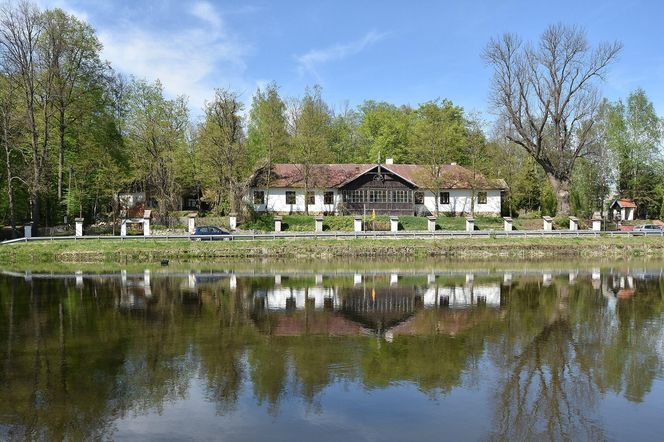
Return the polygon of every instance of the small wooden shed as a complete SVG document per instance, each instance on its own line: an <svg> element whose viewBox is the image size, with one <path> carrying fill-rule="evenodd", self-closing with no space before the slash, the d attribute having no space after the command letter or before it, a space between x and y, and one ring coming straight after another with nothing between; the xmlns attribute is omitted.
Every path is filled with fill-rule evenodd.
<svg viewBox="0 0 664 442"><path fill-rule="evenodd" d="M634 201L630 199L626 199L622 198L616 200L611 204L610 209L612 213L612 218L617 219L621 221L634 220L635 218L637 206Z"/></svg>

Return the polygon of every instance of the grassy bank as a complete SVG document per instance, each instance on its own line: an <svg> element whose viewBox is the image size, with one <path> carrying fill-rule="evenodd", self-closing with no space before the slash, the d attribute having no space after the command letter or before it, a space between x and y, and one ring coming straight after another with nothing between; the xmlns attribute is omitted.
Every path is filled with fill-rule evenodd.
<svg viewBox="0 0 664 442"><path fill-rule="evenodd" d="M664 257L664 237L538 238L500 238L454 238L397 240L393 239L285 239L277 240L197 242L188 240L168 240L150 239L138 241L51 241L19 243L0 246L0 264L60 262L110 262L125 263L154 261L162 259L183 260L196 260L261 257L286 258L375 257L448 257L468 259L477 259L501 257L540 258L592 257L597 258L611 257L615 258L641 256Z"/></svg>

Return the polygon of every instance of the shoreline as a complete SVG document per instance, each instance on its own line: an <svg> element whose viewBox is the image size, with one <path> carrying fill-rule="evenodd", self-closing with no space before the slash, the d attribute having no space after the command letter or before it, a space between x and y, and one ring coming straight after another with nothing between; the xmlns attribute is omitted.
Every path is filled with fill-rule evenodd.
<svg viewBox="0 0 664 442"><path fill-rule="evenodd" d="M588 238L580 237L513 238L447 238L425 239L408 238L400 239L284 239L272 240L220 241L165 240L153 239L127 242L91 240L85 241L35 241L27 243L6 244L0 247L0 264L60 262L67 263L95 263L102 262L129 263L152 262L164 259L175 260L210 260L246 258L292 258L296 259L361 258L415 258L438 257L464 260L473 259L518 258L599 258L664 257L664 237L625 237Z"/></svg>

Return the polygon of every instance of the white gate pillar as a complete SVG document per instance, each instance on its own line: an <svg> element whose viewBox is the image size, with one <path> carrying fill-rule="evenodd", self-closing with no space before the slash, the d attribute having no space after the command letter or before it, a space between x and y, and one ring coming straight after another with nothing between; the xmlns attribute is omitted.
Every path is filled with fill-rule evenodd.
<svg viewBox="0 0 664 442"><path fill-rule="evenodd" d="M474 227L475 221L473 217L467 217L466 220L466 231L470 232L474 231Z"/></svg>
<svg viewBox="0 0 664 442"><path fill-rule="evenodd" d="M127 221L126 219L122 219L121 221L120 232L120 236L123 237L127 236Z"/></svg>
<svg viewBox="0 0 664 442"><path fill-rule="evenodd" d="M511 232L513 229L513 219L510 217L503 217L504 221L504 231L506 231Z"/></svg>
<svg viewBox="0 0 664 442"><path fill-rule="evenodd" d="M578 218L570 216L569 219L569 230L573 231L577 231L578 229Z"/></svg>
<svg viewBox="0 0 664 442"><path fill-rule="evenodd" d="M434 216L427 216L427 223L428 231L431 232L435 232L436 228L436 217Z"/></svg>
<svg viewBox="0 0 664 442"><path fill-rule="evenodd" d="M354 231L356 232L360 232L363 230L362 221L362 217L360 216L354 216Z"/></svg>
<svg viewBox="0 0 664 442"><path fill-rule="evenodd" d="M397 232L398 230L398 217L396 216L391 216L390 219L390 230L393 232Z"/></svg>
<svg viewBox="0 0 664 442"><path fill-rule="evenodd" d="M29 222L24 225L24 237L27 238L31 238L32 236L32 234L33 222Z"/></svg>
<svg viewBox="0 0 664 442"><path fill-rule="evenodd" d="M84 218L75 218L75 236L78 237L82 237L83 235L83 226Z"/></svg>
<svg viewBox="0 0 664 442"><path fill-rule="evenodd" d="M231 231L235 231L237 228L237 213L233 213L235 212L229 214L229 227Z"/></svg>
<svg viewBox="0 0 664 442"><path fill-rule="evenodd" d="M315 231L318 232L322 232L323 230L323 216L317 216L315 219Z"/></svg>
<svg viewBox="0 0 664 442"><path fill-rule="evenodd" d="M188 215L188 232L191 236L192 235L195 233L195 219L197 215L198 214L193 213Z"/></svg>
<svg viewBox="0 0 664 442"><path fill-rule="evenodd" d="M593 215L592 220L592 230L595 231L601 231L602 220L601 216L602 215L597 212Z"/></svg>

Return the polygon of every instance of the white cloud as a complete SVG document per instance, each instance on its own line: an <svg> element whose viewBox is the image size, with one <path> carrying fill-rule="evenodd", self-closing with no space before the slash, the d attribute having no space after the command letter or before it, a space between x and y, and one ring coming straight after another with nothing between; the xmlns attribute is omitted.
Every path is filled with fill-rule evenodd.
<svg viewBox="0 0 664 442"><path fill-rule="evenodd" d="M82 21L89 22L89 17L87 13L76 8L71 5L65 0L36 0L35 4L41 9L52 9L57 8L61 9L67 13L72 15Z"/></svg>
<svg viewBox="0 0 664 442"><path fill-rule="evenodd" d="M111 29L104 29L99 32L100 39L104 46L103 56L111 62L114 68L140 78L152 81L159 79L162 83L167 94L171 96L183 94L189 97L190 107L194 113L198 113L206 100L212 98L214 87L232 87L237 90L245 87L249 84L244 77L246 66L244 61L248 51L246 46L225 32L222 17L213 6L205 2L197 2L187 11L202 22L199 26L182 27L167 29L147 29L139 24L126 21L122 24Z"/></svg>
<svg viewBox="0 0 664 442"><path fill-rule="evenodd" d="M388 34L371 31L362 38L353 42L342 44L338 44L322 49L314 49L302 55L295 57L298 64L298 70L301 74L308 72L318 77L317 66L323 64L334 61L338 61L350 56L357 54L384 38Z"/></svg>
<svg viewBox="0 0 664 442"><path fill-rule="evenodd" d="M221 17L210 3L203 1L194 4L191 10L191 14L204 22L207 22L219 31L222 26L222 21Z"/></svg>

